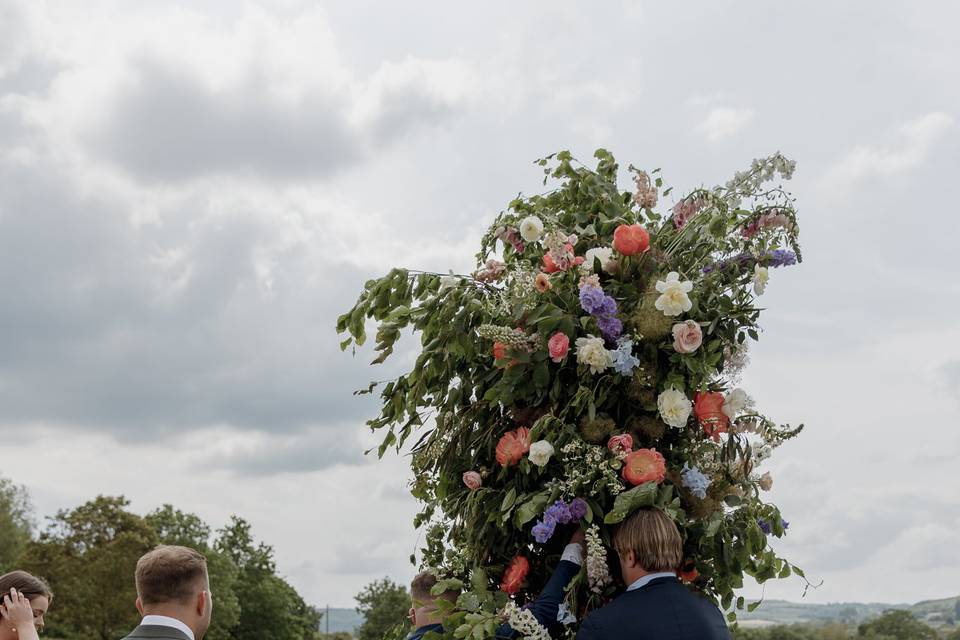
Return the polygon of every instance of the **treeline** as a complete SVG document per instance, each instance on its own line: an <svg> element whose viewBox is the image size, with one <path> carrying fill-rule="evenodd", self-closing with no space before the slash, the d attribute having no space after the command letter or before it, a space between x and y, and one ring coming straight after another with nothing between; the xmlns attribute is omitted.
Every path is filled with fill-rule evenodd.
<svg viewBox="0 0 960 640"><path fill-rule="evenodd" d="M936 629L915 618L909 611L892 610L868 622L855 626L838 623L822 625L780 625L754 629L735 629L732 636L736 640L849 640L853 639L866 640L960 640L960 628L952 627Z"/></svg>
<svg viewBox="0 0 960 640"><path fill-rule="evenodd" d="M235 515L225 527L215 532L197 516L166 505L142 517L129 511L126 498L100 496L74 509L59 511L37 535L26 490L0 477L0 574L18 568L46 578L56 595L47 623L46 635L67 640L115 640L124 636L140 622L135 605L134 569L139 556L159 544L176 544L196 548L207 556L214 601L212 625L206 636L207 640L319 640L320 611L306 603L296 590L277 573L271 547L254 539L249 523Z"/></svg>

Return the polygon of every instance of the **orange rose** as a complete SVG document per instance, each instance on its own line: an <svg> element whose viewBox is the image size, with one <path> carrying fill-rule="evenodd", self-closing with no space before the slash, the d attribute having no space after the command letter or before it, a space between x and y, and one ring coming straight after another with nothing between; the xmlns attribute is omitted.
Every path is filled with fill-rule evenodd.
<svg viewBox="0 0 960 640"><path fill-rule="evenodd" d="M524 556L518 555L512 559L504 574L500 589L507 594L512 595L518 592L523 585L530 568L529 562Z"/></svg>
<svg viewBox="0 0 960 640"><path fill-rule="evenodd" d="M645 229L640 224L618 226L614 232L613 248L622 255L629 256L644 252L649 248L649 235Z"/></svg>
<svg viewBox="0 0 960 640"><path fill-rule="evenodd" d="M499 464L506 467L517 464L520 460L530 449L530 444L529 429L525 427L521 427L502 436L496 447L496 458Z"/></svg>
<svg viewBox="0 0 960 640"><path fill-rule="evenodd" d="M729 425L729 417L723 412L724 398L723 394L718 392L699 392L695 394L694 411L696 417L706 434L719 442L719 434L727 432Z"/></svg>
<svg viewBox="0 0 960 640"><path fill-rule="evenodd" d="M652 481L659 483L665 478L665 460L661 454L654 449L640 449L628 454L623 460L624 465L622 474L625 480L635 486Z"/></svg>

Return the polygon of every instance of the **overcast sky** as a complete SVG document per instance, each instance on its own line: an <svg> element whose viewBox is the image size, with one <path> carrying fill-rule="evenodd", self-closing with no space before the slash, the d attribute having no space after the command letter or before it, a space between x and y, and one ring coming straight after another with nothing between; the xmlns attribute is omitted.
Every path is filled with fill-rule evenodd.
<svg viewBox="0 0 960 640"><path fill-rule="evenodd" d="M517 193L539 190L538 157L566 147L585 160L600 145L640 167L659 168L679 192L723 182L754 158L780 150L799 163L792 189L798 196L805 264L772 273L763 326L743 387L776 419L809 427L768 463L776 481L772 494L792 526L778 548L823 585L808 601L908 601L957 595L960 473L960 282L955 185L960 174L960 6L952 2L528 2L344 2L196 0L177 2L0 0L0 473L30 488L40 515L76 505L98 494L125 494L140 513L166 502L199 514L216 527L238 512L276 549L280 571L313 603L349 606L361 586L383 574L405 582L414 574L407 560L415 545L405 459L366 460L361 451L372 442L362 426L376 405L349 392L387 374L339 352L334 319L353 302L364 280L395 266L467 271L485 225ZM799 600L803 584L792 579L767 585L766 596ZM390 368L410 366L408 350Z"/></svg>

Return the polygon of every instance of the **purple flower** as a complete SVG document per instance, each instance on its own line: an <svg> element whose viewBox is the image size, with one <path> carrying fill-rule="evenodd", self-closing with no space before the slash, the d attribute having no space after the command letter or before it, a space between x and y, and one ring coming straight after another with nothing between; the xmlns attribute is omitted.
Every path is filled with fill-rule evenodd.
<svg viewBox="0 0 960 640"><path fill-rule="evenodd" d="M545 511L545 519L549 518L554 519L556 523L563 524L569 524L573 519L569 506L564 500L558 500Z"/></svg>
<svg viewBox="0 0 960 640"><path fill-rule="evenodd" d="M781 524L783 529L786 530L789 528L789 522L783 519L781 519Z"/></svg>
<svg viewBox="0 0 960 640"><path fill-rule="evenodd" d="M588 511L588 506L585 500L578 497L571 502L569 507L570 513L574 520L579 520L585 517Z"/></svg>
<svg viewBox="0 0 960 640"><path fill-rule="evenodd" d="M606 338L611 341L617 340L622 335L623 329L623 323L616 317L611 315L609 316L598 316L597 321L601 334Z"/></svg>
<svg viewBox="0 0 960 640"><path fill-rule="evenodd" d="M589 314L594 315L601 311L607 297L601 288L590 285L580 287L579 300L582 308Z"/></svg>
<svg viewBox="0 0 960 640"><path fill-rule="evenodd" d="M771 267L791 266L797 263L797 255L792 251L780 249L768 252L765 257L766 266Z"/></svg>
<svg viewBox="0 0 960 640"><path fill-rule="evenodd" d="M763 519L758 519L757 523L762 532L766 535L770 535L772 532L772 528L770 523Z"/></svg>
<svg viewBox="0 0 960 640"><path fill-rule="evenodd" d="M614 298L608 295L605 295L599 308L594 314L598 316L611 316L617 313L617 304Z"/></svg>
<svg viewBox="0 0 960 640"><path fill-rule="evenodd" d="M535 541L541 544L546 543L554 534L556 526L556 520L548 514L545 514L544 519L540 521L533 527L532 531Z"/></svg>

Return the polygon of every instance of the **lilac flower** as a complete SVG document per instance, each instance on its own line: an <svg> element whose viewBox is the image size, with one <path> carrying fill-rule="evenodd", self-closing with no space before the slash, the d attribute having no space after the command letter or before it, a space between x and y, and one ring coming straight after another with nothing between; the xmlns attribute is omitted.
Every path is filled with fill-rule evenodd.
<svg viewBox="0 0 960 640"><path fill-rule="evenodd" d="M623 331L623 324L616 316L610 315L602 315L597 317L597 321L601 334L608 340L615 340L621 336Z"/></svg>
<svg viewBox="0 0 960 640"><path fill-rule="evenodd" d="M535 541L541 544L546 543L554 534L557 523L555 519L548 514L545 514L544 519L540 521L533 527L532 531Z"/></svg>
<svg viewBox="0 0 960 640"><path fill-rule="evenodd" d="M569 506L564 500L559 500L545 510L544 519L553 519L556 523L563 524L569 524L573 519Z"/></svg>
<svg viewBox="0 0 960 640"><path fill-rule="evenodd" d="M701 472L697 466L689 467L686 462L681 472L681 477L683 486L690 490L692 494L702 499L706 497L706 491L712 483L709 477Z"/></svg>
<svg viewBox="0 0 960 640"><path fill-rule="evenodd" d="M766 266L771 267L791 266L797 263L797 255L792 251L779 249L768 252L765 256L765 260Z"/></svg>
<svg viewBox="0 0 960 640"><path fill-rule="evenodd" d="M569 507L571 515L574 520L579 520L586 516L588 509L586 501L578 497L571 502Z"/></svg>
<svg viewBox="0 0 960 640"><path fill-rule="evenodd" d="M603 307L606 297L602 288L589 285L580 288L579 298L581 306L587 313L594 315L598 313Z"/></svg>
<svg viewBox="0 0 960 640"><path fill-rule="evenodd" d="M599 307L593 315L600 316L611 316L617 313L617 305L615 299L608 295L605 295Z"/></svg>
<svg viewBox="0 0 960 640"><path fill-rule="evenodd" d="M781 519L781 524L783 529L786 530L789 528L789 522L783 519Z"/></svg>
<svg viewBox="0 0 960 640"><path fill-rule="evenodd" d="M763 519L758 519L757 523L762 532L766 535L770 535L772 532L772 527L770 523Z"/></svg>

